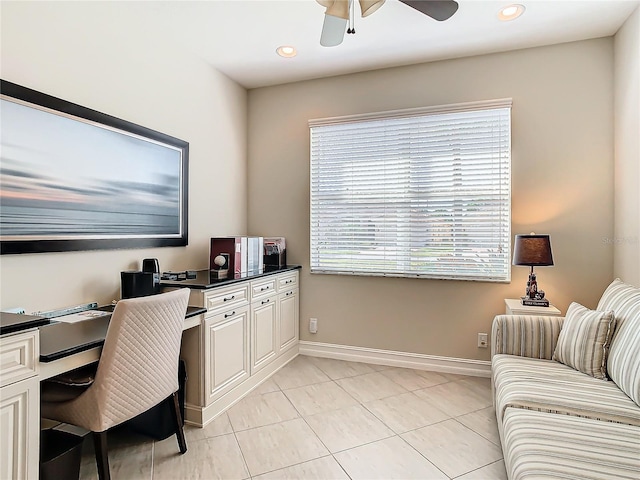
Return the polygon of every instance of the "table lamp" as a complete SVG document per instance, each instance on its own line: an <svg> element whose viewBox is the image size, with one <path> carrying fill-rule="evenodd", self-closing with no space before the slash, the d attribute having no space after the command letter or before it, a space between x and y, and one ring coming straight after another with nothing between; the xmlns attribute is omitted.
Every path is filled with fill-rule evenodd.
<svg viewBox="0 0 640 480"><path fill-rule="evenodd" d="M514 245L513 265L526 266L531 266L529 278L527 284L525 296L521 297L521 302L524 305L549 307L549 301L545 297L545 292L538 288L536 276L534 272L534 266L550 266L554 265L551 248L549 235L537 235L533 233L526 235L516 235Z"/></svg>

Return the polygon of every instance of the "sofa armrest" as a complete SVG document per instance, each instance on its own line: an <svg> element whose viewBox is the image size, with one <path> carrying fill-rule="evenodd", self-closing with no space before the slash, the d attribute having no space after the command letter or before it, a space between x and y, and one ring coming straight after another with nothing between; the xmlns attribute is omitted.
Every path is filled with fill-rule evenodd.
<svg viewBox="0 0 640 480"><path fill-rule="evenodd" d="M551 360L564 319L565 317L517 315L498 315L493 320L491 337L491 353L492 357L497 354L507 354L533 358L546 359Z"/></svg>

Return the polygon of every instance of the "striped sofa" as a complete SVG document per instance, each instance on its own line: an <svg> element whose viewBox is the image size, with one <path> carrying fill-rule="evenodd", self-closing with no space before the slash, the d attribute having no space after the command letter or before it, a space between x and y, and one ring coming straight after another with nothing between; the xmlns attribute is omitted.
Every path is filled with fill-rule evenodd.
<svg viewBox="0 0 640 480"><path fill-rule="evenodd" d="M640 289L616 279L604 292L596 310L604 312L613 311L615 329L609 334L608 356L603 360L608 378L598 379L552 359L565 321L565 317L500 315L495 317L492 327L492 382L494 402L507 473L510 480L555 479L591 480L640 479Z"/></svg>

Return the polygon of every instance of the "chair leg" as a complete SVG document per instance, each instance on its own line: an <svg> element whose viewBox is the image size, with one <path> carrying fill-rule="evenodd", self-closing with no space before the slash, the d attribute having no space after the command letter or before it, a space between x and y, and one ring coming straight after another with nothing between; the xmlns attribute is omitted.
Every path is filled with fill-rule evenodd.
<svg viewBox="0 0 640 480"><path fill-rule="evenodd" d="M173 420L175 425L177 440L179 445L180 453L183 454L187 451L187 447L183 429L182 417L180 411L178 396L178 392L174 392L172 396L172 402L170 396L168 400L173 404L171 409Z"/></svg>
<svg viewBox="0 0 640 480"><path fill-rule="evenodd" d="M107 430L102 432L93 432L94 447L95 451L98 474L99 480L110 480L110 473L107 449Z"/></svg>

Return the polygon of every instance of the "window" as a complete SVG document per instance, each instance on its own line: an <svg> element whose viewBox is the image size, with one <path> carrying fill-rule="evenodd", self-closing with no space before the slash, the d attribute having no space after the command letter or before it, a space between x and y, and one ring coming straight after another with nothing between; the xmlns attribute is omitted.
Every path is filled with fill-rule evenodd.
<svg viewBox="0 0 640 480"><path fill-rule="evenodd" d="M510 124L511 100L501 100L310 121L311 147L311 273L395 276L505 282L510 280Z"/></svg>

